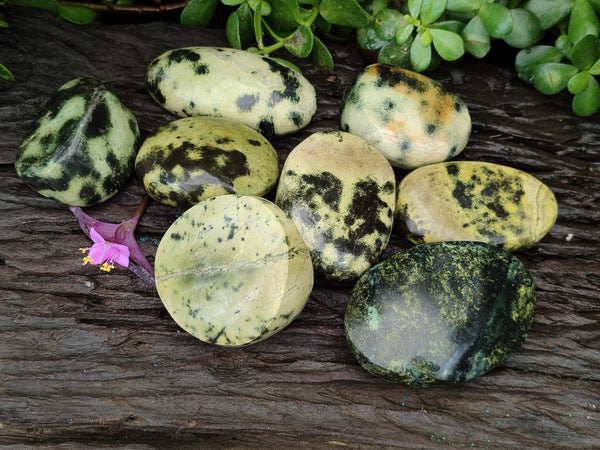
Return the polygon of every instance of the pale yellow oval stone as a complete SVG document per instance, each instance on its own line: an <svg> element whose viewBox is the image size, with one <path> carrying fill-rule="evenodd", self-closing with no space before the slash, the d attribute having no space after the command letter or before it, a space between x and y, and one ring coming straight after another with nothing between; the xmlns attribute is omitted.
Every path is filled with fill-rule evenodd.
<svg viewBox="0 0 600 450"><path fill-rule="evenodd" d="M536 178L522 171L510 167L484 162L459 161L434 164L416 169L410 173L398 184L395 225L413 243L423 243L443 241L479 241L497 244L508 252L532 245L540 240L549 232L557 218L558 206L554 195L548 187Z"/></svg>

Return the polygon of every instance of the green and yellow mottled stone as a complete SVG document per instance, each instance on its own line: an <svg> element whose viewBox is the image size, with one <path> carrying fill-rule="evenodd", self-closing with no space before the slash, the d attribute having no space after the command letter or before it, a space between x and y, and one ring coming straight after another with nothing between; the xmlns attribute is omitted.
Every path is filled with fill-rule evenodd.
<svg viewBox="0 0 600 450"><path fill-rule="evenodd" d="M535 310L535 294L533 281L527 269L518 259L494 245L476 242L445 242L418 245L404 252L398 253L372 268L358 281L349 298L345 315L345 331L350 346L359 363L368 371L389 381L417 387L425 387L465 381L484 374L496 366L520 348L530 330Z"/></svg>
<svg viewBox="0 0 600 450"><path fill-rule="evenodd" d="M534 244L543 238L554 224L558 213L558 206L552 191L538 179L522 171L510 167L489 163L462 161L435 164L417 169L408 174L398 185L396 211L396 228L414 243L445 241L479 241L497 244L507 251L511 251Z"/></svg>
<svg viewBox="0 0 600 450"><path fill-rule="evenodd" d="M169 50L153 60L147 69L146 80L147 89L156 102L169 111L181 117L203 115L224 117L248 125L266 136L287 134L305 127L310 121L316 110L316 92L310 82L300 73L270 58L246 51L229 48L196 47Z"/></svg>
<svg viewBox="0 0 600 450"><path fill-rule="evenodd" d="M425 165L448 160L460 153L467 144L471 130L471 120L467 107L459 97L449 92L439 83L423 75L398 67L382 64L372 64L361 71L349 86L342 101L341 116L341 125L343 130L360 136L383 153L393 166L407 169L411 169Z"/></svg>
<svg viewBox="0 0 600 450"><path fill-rule="evenodd" d="M276 205L260 197L234 195L224 195L205 200L190 208L175 221L165 234L158 247L155 262L156 286L162 302L176 323L192 335L205 342L225 346L242 346L261 341L287 326L301 312L307 301L313 286L313 273L309 250L293 223Z"/></svg>
<svg viewBox="0 0 600 450"><path fill-rule="evenodd" d="M375 262L387 245L392 228L395 199L395 177L392 167L380 153L361 138L341 131L330 130L314 133L293 149L286 160L278 186L275 202L284 210L296 225L310 249L315 270L315 278L318 283L336 285L346 284L354 281Z"/></svg>
<svg viewBox="0 0 600 450"><path fill-rule="evenodd" d="M66 83L53 94L41 111L32 131L25 139L16 154L15 170L27 185L42 195L71 206L87 206L100 203L111 197L124 187L133 172L135 155L139 142L139 129L134 115L99 81L87 78L77 78Z"/></svg>
<svg viewBox="0 0 600 450"><path fill-rule="evenodd" d="M177 120L162 127L153 135L146 139L139 150L135 163L136 172L149 195L157 201L174 206L190 207L202 200L219 195L236 193L237 194L262 196L273 188L277 181L279 171L277 153L268 140L259 133L248 126L220 118L206 117L191 117Z"/></svg>

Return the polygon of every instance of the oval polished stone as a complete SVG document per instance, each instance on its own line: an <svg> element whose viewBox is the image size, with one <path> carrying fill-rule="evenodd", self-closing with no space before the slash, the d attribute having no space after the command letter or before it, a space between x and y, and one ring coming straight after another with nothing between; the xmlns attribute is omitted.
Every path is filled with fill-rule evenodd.
<svg viewBox="0 0 600 450"><path fill-rule="evenodd" d="M158 247L155 261L156 285L160 297L166 309L178 325L193 336L205 342L225 346L242 346L261 341L287 326L303 310L313 286L313 274L309 251L291 220L274 204L260 197L233 195L225 195L204 200L188 210L177 219L166 232Z"/></svg>
<svg viewBox="0 0 600 450"><path fill-rule="evenodd" d="M187 47L168 51L153 60L148 68L146 76L147 89L156 102L169 111L182 117L200 115L219 116L246 124L268 137L290 133L305 127L310 121L316 110L316 93L313 86L303 75L271 58L233 48Z"/></svg>
<svg viewBox="0 0 600 450"><path fill-rule="evenodd" d="M350 296L345 315L345 331L350 346L359 363L368 371L389 381L423 387L465 381L484 374L499 364L522 345L531 327L535 309L535 296L533 280L527 269L517 258L493 245L476 242L446 242L420 245L395 255L370 269L357 283Z"/></svg>
<svg viewBox="0 0 600 450"><path fill-rule="evenodd" d="M379 152L359 137L340 131L331 130L314 133L294 148L286 159L278 186L275 201L295 223L311 251L317 283L336 285L346 284L354 281L375 262L387 245L391 232L395 199L395 177L392 167Z"/></svg>
<svg viewBox="0 0 600 450"><path fill-rule="evenodd" d="M133 172L135 155L139 142L139 131L136 119L129 109L98 80L87 78L77 78L66 83L53 94L40 112L33 130L25 139L16 154L15 170L25 183L40 194L71 206L88 206L104 202L124 187Z"/></svg>
<svg viewBox="0 0 600 450"><path fill-rule="evenodd" d="M153 199L169 205L187 207L214 196L232 193L261 196L267 193L276 184L279 171L277 153L267 139L248 126L220 118L206 117L191 117L177 120L162 127L153 135L146 139L139 150L135 163L135 169L147 192Z"/></svg>
<svg viewBox="0 0 600 450"><path fill-rule="evenodd" d="M383 153L393 166L410 169L429 164L448 160L460 153L467 144L471 130L471 120L467 107L461 99L448 91L439 83L425 76L405 69L384 64L374 64L367 67L357 75L348 88L342 101L341 116L341 125L343 130L360 136Z"/></svg>
<svg viewBox="0 0 600 450"><path fill-rule="evenodd" d="M414 243L445 241L479 241L497 244L507 251L511 251L534 244L543 238L554 224L558 213L558 206L552 191L535 177L514 168L490 163L460 161L435 164L417 169L408 174L398 185L395 223L398 230Z"/></svg>

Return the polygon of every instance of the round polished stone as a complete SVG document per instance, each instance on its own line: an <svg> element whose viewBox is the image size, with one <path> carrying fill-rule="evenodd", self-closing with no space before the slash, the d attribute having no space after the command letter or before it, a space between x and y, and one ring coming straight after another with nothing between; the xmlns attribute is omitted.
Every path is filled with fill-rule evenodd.
<svg viewBox="0 0 600 450"><path fill-rule="evenodd" d="M532 324L535 307L534 285L530 273L518 259L494 245L476 242L446 242L420 245L395 255L373 267L358 281L349 298L345 315L345 330L349 344L358 361L366 370L389 381L423 387L466 381L486 373L520 348Z"/></svg>
<svg viewBox="0 0 600 450"><path fill-rule="evenodd" d="M279 173L277 153L268 140L255 130L245 125L221 118L205 117L191 117L177 120L159 128L155 133L144 141L136 157L135 166L136 172L148 194L157 201L174 206L189 207L204 199L223 194L235 194L263 196L275 186Z"/></svg>
<svg viewBox="0 0 600 450"><path fill-rule="evenodd" d="M158 247L155 261L156 287L163 304L175 322L190 334L207 343L225 346L244 346L263 340L287 326L301 312L307 301L313 286L313 272L309 251L293 223L277 206L265 199L253 196L223 195L202 201L182 214L165 233Z"/></svg>
<svg viewBox="0 0 600 450"><path fill-rule="evenodd" d="M423 75L398 67L382 64L372 64L361 71L349 86L342 102L340 122L343 130L358 135L374 146L395 166L406 169L411 169L425 165L448 160L460 153L467 144L471 130L471 120L467 107L459 97L445 89L440 83Z"/></svg>
<svg viewBox="0 0 600 450"><path fill-rule="evenodd" d="M77 78L66 83L53 94L40 112L33 130L25 139L16 154L15 170L25 183L40 194L71 206L89 206L106 201L126 185L133 171L135 155L139 144L139 131L137 121L130 110L98 80L87 78Z"/></svg>
<svg viewBox="0 0 600 450"><path fill-rule="evenodd" d="M152 61L147 70L146 82L149 93L162 107L179 116L215 116L225 118L248 125L267 137L292 133L306 126L310 121L317 108L315 89L302 74L279 62L275 59L238 49L206 47L186 47L167 51Z"/></svg>
<svg viewBox="0 0 600 450"><path fill-rule="evenodd" d="M500 245L504 250L511 251L532 245L542 239L552 227L558 215L558 206L552 191L538 179L524 172L510 167L489 163L465 161L434 164L417 169L408 174L398 185L395 223L398 230L414 243L445 241L481 241Z"/></svg>
<svg viewBox="0 0 600 450"><path fill-rule="evenodd" d="M380 153L362 139L351 134L335 130L315 132L293 149L285 162L277 189L276 202L294 222L310 249L315 270L315 278L318 283L332 285L348 284L354 281L375 262L388 243L392 228L395 199L395 177L392 167Z"/></svg>

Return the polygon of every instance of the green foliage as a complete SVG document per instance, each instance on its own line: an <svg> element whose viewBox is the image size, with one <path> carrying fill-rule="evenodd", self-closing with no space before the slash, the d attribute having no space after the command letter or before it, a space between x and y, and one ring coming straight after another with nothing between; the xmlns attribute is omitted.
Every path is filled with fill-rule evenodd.
<svg viewBox="0 0 600 450"><path fill-rule="evenodd" d="M377 62L391 64L420 72L433 69L442 61L458 61L465 53L481 59L489 53L495 40L501 40L520 51L516 54L515 67L518 75L541 92L551 95L567 89L573 97L572 108L575 113L582 116L593 114L600 108L600 86L597 79L600 74L600 0L407 0L399 2L380 0L192 0L182 9L180 23L207 27L221 4L226 6L227 18L225 30L229 45L268 56L281 48L296 58L310 58L317 69L326 72L333 71L334 62L325 42L354 40L363 48L377 53ZM87 1L35 0L0 0L0 4L8 4L41 8L72 22L83 24L94 21L96 14ZM6 67L0 65L0 78L13 79ZM119 4L123 1L135 4L137 0L97 1L103 4ZM0 13L0 27L9 26Z"/></svg>

